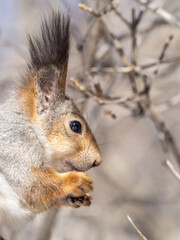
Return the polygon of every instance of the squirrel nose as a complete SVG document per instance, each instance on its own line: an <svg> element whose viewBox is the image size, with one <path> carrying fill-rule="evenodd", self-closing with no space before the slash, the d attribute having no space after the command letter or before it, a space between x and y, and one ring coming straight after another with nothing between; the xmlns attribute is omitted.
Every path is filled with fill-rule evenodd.
<svg viewBox="0 0 180 240"><path fill-rule="evenodd" d="M93 164L92 167L96 167L100 165L102 161L102 158L98 158L100 159L96 159Z"/></svg>

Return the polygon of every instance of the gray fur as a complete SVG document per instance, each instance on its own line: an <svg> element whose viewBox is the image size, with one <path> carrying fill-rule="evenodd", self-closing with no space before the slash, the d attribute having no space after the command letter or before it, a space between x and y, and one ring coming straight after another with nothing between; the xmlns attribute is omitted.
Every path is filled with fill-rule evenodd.
<svg viewBox="0 0 180 240"><path fill-rule="evenodd" d="M1 154L0 172L4 174L8 181L15 186L19 186L26 185L28 180L26 179L28 168L33 165L41 165L44 152L44 147L41 142L42 141L39 137L37 139L36 130L33 125L30 121L24 114L21 109L16 99L11 99L0 107L0 156Z"/></svg>

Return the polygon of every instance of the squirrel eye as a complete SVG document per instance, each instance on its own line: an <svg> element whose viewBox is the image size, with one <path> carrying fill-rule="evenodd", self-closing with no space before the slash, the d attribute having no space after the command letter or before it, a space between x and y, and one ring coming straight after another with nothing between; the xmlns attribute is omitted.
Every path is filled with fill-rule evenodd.
<svg viewBox="0 0 180 240"><path fill-rule="evenodd" d="M71 121L70 123L70 127L73 132L78 133L80 134L82 131L82 126L80 122L76 121Z"/></svg>

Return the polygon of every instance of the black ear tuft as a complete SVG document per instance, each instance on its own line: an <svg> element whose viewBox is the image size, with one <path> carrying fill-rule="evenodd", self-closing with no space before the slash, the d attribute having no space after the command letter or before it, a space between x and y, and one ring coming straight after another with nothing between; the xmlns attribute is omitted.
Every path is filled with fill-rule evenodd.
<svg viewBox="0 0 180 240"><path fill-rule="evenodd" d="M53 10L50 15L46 17L42 20L40 32L38 36L36 37L29 36L28 40L29 40L30 61L30 69L38 70L44 67L49 67L47 66L53 65L59 68L66 67L68 61L69 49L69 40L70 36L69 31L70 19L68 15L55 10Z"/></svg>

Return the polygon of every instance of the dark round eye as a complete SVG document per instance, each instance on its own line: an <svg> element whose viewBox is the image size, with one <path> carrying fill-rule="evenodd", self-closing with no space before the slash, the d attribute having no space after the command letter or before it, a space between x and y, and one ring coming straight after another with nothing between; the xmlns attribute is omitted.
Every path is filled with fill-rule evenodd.
<svg viewBox="0 0 180 240"><path fill-rule="evenodd" d="M82 131L82 126L80 122L78 121L71 121L70 123L70 127L73 132L78 133L80 134Z"/></svg>

